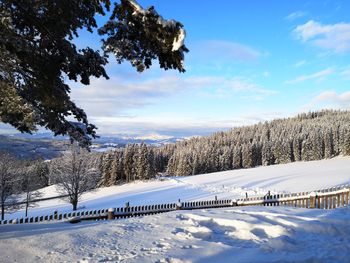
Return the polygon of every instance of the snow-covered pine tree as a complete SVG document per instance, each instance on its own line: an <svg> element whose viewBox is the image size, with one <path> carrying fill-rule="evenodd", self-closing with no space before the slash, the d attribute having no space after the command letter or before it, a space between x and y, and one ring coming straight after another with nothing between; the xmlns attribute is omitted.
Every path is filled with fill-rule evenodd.
<svg viewBox="0 0 350 263"><path fill-rule="evenodd" d="M123 164L126 181L127 182L129 182L135 179L135 172L136 174L135 167L135 160L136 162L135 153L135 144L128 144L125 149L124 158L124 162Z"/></svg>
<svg viewBox="0 0 350 263"><path fill-rule="evenodd" d="M242 167L245 168L249 168L253 167L253 162L252 145L249 143L247 143L243 145L242 150Z"/></svg>
<svg viewBox="0 0 350 263"><path fill-rule="evenodd" d="M262 152L261 151L262 159L262 165L266 166L269 165L273 165L275 162L275 158L273 153L272 144L270 141L265 141L264 143L263 141Z"/></svg>
<svg viewBox="0 0 350 263"><path fill-rule="evenodd" d="M235 169L239 169L243 167L242 162L242 153L241 146L236 145L234 148L233 153L232 164L232 168Z"/></svg>

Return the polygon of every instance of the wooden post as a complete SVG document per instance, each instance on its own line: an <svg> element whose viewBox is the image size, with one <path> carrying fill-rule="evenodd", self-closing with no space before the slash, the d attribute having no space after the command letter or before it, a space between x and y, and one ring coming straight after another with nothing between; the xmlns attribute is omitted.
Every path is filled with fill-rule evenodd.
<svg viewBox="0 0 350 263"><path fill-rule="evenodd" d="M231 202L231 206L237 206L237 200L236 199L232 199Z"/></svg>
<svg viewBox="0 0 350 263"><path fill-rule="evenodd" d="M113 220L115 217L115 208L109 208L107 214L107 219L109 220Z"/></svg>
<svg viewBox="0 0 350 263"><path fill-rule="evenodd" d="M311 192L310 195L310 207L311 209L316 208L316 200L317 194L315 192Z"/></svg>
<svg viewBox="0 0 350 263"><path fill-rule="evenodd" d="M58 213L56 209L54 212L53 210L53 217L56 221L57 219L57 215Z"/></svg>
<svg viewBox="0 0 350 263"><path fill-rule="evenodd" d="M335 197L333 193L334 189L335 188L330 188L331 196L330 200L331 198L331 200L329 208L332 209L335 207L335 199L334 201Z"/></svg>
<svg viewBox="0 0 350 263"><path fill-rule="evenodd" d="M330 195L330 203L329 208L332 209L334 208L334 196L332 195Z"/></svg>
<svg viewBox="0 0 350 263"><path fill-rule="evenodd" d="M179 198L178 201L176 205L176 210L181 210L182 206L181 200Z"/></svg>
<svg viewBox="0 0 350 263"><path fill-rule="evenodd" d="M324 198L322 195L320 198L320 204L319 208L322 209L324 209ZM323 189L319 192L324 193L324 189Z"/></svg>

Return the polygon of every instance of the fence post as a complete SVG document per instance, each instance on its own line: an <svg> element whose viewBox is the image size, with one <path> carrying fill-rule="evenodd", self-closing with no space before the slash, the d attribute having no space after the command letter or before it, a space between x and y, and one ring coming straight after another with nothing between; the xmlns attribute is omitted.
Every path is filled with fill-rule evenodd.
<svg viewBox="0 0 350 263"><path fill-rule="evenodd" d="M231 206L237 206L237 200L236 199L232 199L230 203Z"/></svg>
<svg viewBox="0 0 350 263"><path fill-rule="evenodd" d="M115 208L109 208L108 210L108 214L107 219L109 220L113 220L115 217L115 213L114 215L115 211Z"/></svg>
<svg viewBox="0 0 350 263"><path fill-rule="evenodd" d="M316 208L316 200L317 194L315 192L311 192L310 195L310 208Z"/></svg>
<svg viewBox="0 0 350 263"><path fill-rule="evenodd" d="M176 210L181 210L182 206L181 200L179 198L178 201L176 205Z"/></svg>
<svg viewBox="0 0 350 263"><path fill-rule="evenodd" d="M54 212L54 219L57 220L58 218L58 211L56 209Z"/></svg>

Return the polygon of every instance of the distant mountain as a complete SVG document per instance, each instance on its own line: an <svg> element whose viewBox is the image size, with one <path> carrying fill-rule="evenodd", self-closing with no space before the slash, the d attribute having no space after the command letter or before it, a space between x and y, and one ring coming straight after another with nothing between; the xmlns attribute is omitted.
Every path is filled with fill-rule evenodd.
<svg viewBox="0 0 350 263"><path fill-rule="evenodd" d="M20 158L27 159L36 159L34 158L51 159L57 157L62 154L62 152L68 149L70 143L68 137L60 136L55 136L51 133L38 133L32 135L26 134L0 135L0 151L8 151ZM93 139L91 150L98 152L102 152L117 148L123 148L128 144L139 143L143 142L149 145L156 146L160 146L171 143L174 143L183 139L174 137L154 135L142 136L135 136L135 137L124 135L118 135L114 136L102 136L94 140Z"/></svg>
<svg viewBox="0 0 350 263"><path fill-rule="evenodd" d="M39 158L44 159L51 159L59 156L64 151L68 149L69 143L67 140L62 140L54 139L50 138L33 136L32 138L26 136L20 135L21 136L13 135L0 135L0 151L4 151L9 152L13 154L19 158L28 159L35 159Z"/></svg>
<svg viewBox="0 0 350 263"><path fill-rule="evenodd" d="M166 144L173 143L183 140L183 138L179 138L166 136L134 136L136 137L121 135L117 135L115 136L101 136L101 137L94 140L92 145L92 149L98 151L102 151L107 149L116 148L121 148L126 146L127 144L140 143L144 142L145 144L155 146L161 146Z"/></svg>

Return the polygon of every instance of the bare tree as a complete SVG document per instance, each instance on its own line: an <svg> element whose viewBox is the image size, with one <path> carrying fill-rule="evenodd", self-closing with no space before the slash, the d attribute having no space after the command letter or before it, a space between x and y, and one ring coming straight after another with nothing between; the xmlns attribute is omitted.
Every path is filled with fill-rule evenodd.
<svg viewBox="0 0 350 263"><path fill-rule="evenodd" d="M9 196L10 197L14 192L14 185L16 181L14 170L16 169L16 159L8 153L4 152L0 152L0 192L1 214L1 220L4 220L5 210L5 203Z"/></svg>
<svg viewBox="0 0 350 263"><path fill-rule="evenodd" d="M37 160L33 162L29 162L23 169L22 175L23 185L25 192L25 215L27 218L28 214L28 210L30 206L30 203L33 203L33 200L40 198L43 194L36 190L43 186L42 182L42 175L43 165L41 161Z"/></svg>
<svg viewBox="0 0 350 263"><path fill-rule="evenodd" d="M100 176L99 170L95 168L91 159L91 155L87 151L83 149L79 149L77 146L73 146L70 152L66 153L63 157L56 160L52 162L51 167L51 174L53 183L56 183L58 190L61 194L68 195L69 202L72 204L74 212L77 209L78 201L83 193L94 188L95 187Z"/></svg>

